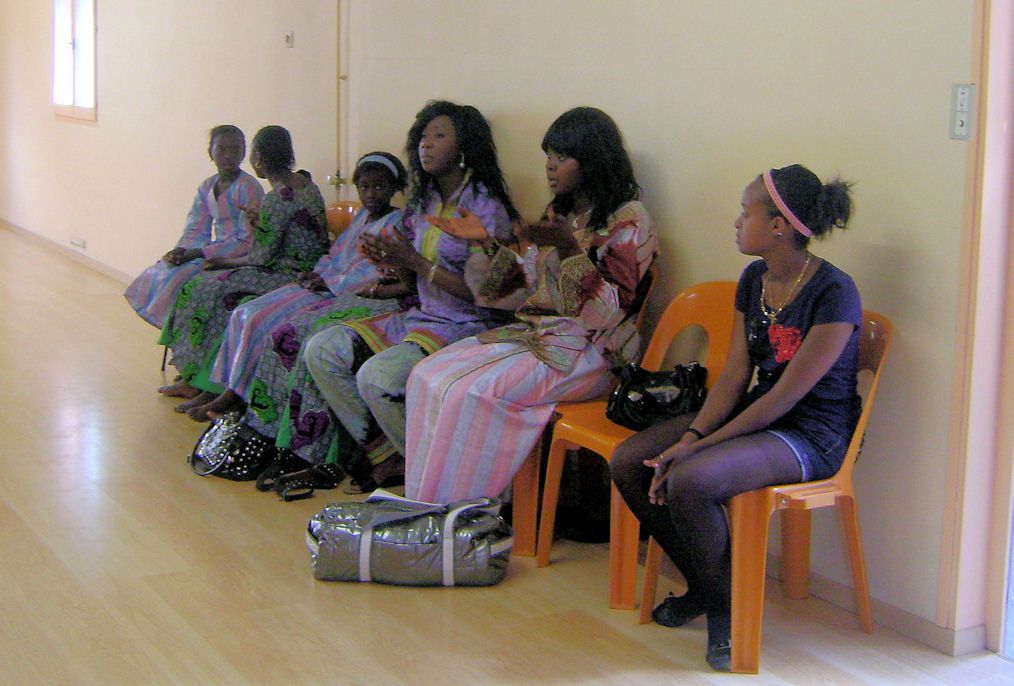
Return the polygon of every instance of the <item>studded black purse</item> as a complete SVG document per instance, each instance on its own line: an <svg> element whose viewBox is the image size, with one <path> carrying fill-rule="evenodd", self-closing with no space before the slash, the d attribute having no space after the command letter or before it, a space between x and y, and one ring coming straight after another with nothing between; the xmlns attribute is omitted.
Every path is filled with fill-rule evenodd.
<svg viewBox="0 0 1014 686"><path fill-rule="evenodd" d="M188 462L195 473L202 476L215 476L238 481L253 480L270 465L276 450L273 443L241 422L241 414L237 412L230 412L216 418L199 438L193 451L188 458Z"/></svg>

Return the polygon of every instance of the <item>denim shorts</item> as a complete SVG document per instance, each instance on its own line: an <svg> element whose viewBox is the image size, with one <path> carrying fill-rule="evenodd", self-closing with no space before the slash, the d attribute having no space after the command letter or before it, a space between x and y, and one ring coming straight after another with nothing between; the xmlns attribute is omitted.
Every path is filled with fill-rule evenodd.
<svg viewBox="0 0 1014 686"><path fill-rule="evenodd" d="M801 432L793 429L782 428L775 430L767 430L766 432L779 438L788 445L794 454L800 466L802 475L801 482L806 482L813 479L814 465L819 465L824 461L819 451Z"/></svg>

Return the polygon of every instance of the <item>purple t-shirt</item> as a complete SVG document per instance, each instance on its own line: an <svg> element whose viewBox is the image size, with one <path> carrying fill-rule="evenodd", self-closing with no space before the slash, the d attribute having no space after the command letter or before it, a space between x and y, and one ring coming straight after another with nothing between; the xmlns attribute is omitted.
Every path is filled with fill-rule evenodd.
<svg viewBox="0 0 1014 686"><path fill-rule="evenodd" d="M854 329L842 353L829 370L793 408L769 427L773 430L789 430L809 441L817 454L810 470L811 478L826 478L837 472L861 412L861 402L856 389L859 339L862 317L860 296L852 278L825 260L791 303L779 313L773 326L760 308L762 277L768 268L763 260L756 260L744 270L737 288L736 307L744 316L745 334L751 362L757 367L757 384L749 391L748 400L755 400L773 387L813 326L830 323L845 322L852 324Z"/></svg>

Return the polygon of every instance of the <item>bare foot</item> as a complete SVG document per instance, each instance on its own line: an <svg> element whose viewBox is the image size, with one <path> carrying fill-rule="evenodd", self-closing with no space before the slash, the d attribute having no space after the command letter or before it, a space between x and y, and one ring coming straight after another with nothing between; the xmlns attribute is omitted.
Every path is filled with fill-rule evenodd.
<svg viewBox="0 0 1014 686"><path fill-rule="evenodd" d="M207 403L190 408L186 413L191 419L197 422L207 422L211 420L206 411Z"/></svg>
<svg viewBox="0 0 1014 686"><path fill-rule="evenodd" d="M193 398L200 394L200 390L192 386L185 381L181 380L172 384L164 386L158 388L158 393L171 397Z"/></svg>
<svg viewBox="0 0 1014 686"><path fill-rule="evenodd" d="M206 421L216 418L221 415L232 411L244 409L246 404L240 396L231 390L229 388L209 402L198 407L191 409L188 415L196 421Z"/></svg>
<svg viewBox="0 0 1014 686"><path fill-rule="evenodd" d="M201 392L199 395L185 402L178 405L173 410L178 413L186 413L196 407L207 403L214 399L215 395L209 392Z"/></svg>

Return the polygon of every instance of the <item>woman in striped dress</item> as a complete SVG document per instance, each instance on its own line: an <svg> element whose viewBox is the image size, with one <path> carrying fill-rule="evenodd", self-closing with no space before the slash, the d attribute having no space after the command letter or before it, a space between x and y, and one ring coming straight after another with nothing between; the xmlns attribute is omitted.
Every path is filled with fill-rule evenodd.
<svg viewBox="0 0 1014 686"><path fill-rule="evenodd" d="M205 180L197 191L182 234L175 247L169 251L154 265L148 268L131 283L123 295L139 315L151 325L161 328L167 312L183 284L201 271L204 259L216 257L233 257L247 254L252 238L252 229L242 208L259 206L265 193L256 178L239 169L246 153L243 131L233 125L219 125L210 131L209 155L219 172Z"/></svg>
<svg viewBox="0 0 1014 686"><path fill-rule="evenodd" d="M500 496L537 441L559 401L584 400L606 392L614 380L608 369L636 357L639 347L636 330L628 316L638 285L658 251L654 224L638 198L639 190L618 128L606 113L584 106L565 113L553 123L543 139L548 185L555 196L541 221L519 230L516 244L500 245L467 218L433 221L450 233L476 241L484 248L467 263L466 278L480 304L515 310L518 322L458 341L424 360L413 369L407 388L406 496L410 498L441 503L482 496Z"/></svg>
<svg viewBox="0 0 1014 686"><path fill-rule="evenodd" d="M438 101L429 103L418 115L409 133L407 148L414 182L412 196L398 235L364 240L367 257L396 271L403 282L415 284L420 304L410 310L348 323L321 331L308 340L302 352L314 381L333 412L354 442L354 448L337 457L345 466L362 465L364 470L351 470L361 488L400 477L404 471L405 384L411 369L420 359L461 338L472 335L504 321L503 313L481 306L464 281L464 271L472 249L469 242L444 233L433 225L435 215L446 217L468 214L492 236L505 241L511 236L512 221L518 217L499 167L490 126L476 108ZM296 454L315 462L329 457L308 445Z"/></svg>

